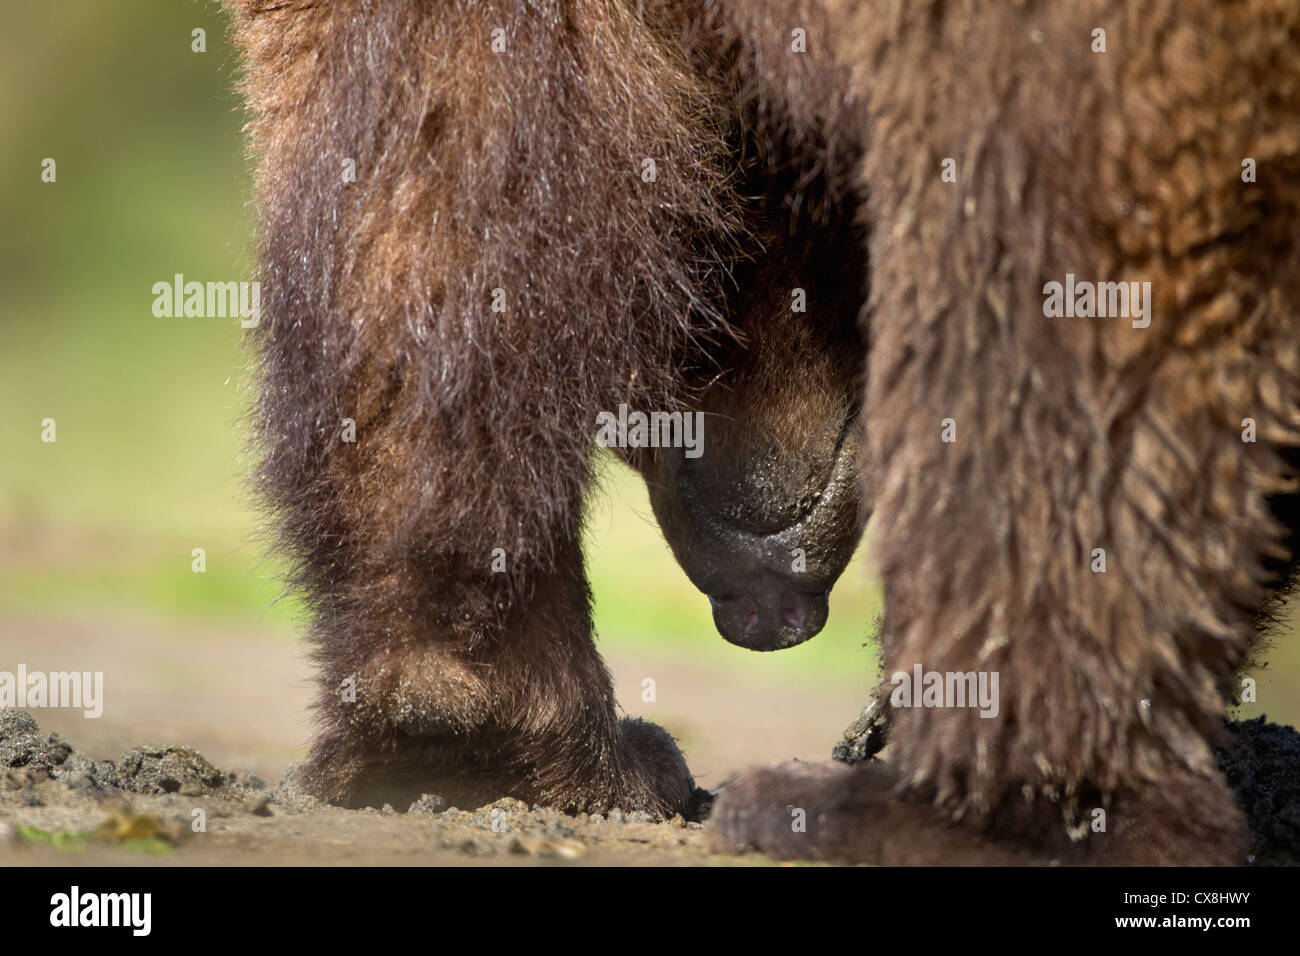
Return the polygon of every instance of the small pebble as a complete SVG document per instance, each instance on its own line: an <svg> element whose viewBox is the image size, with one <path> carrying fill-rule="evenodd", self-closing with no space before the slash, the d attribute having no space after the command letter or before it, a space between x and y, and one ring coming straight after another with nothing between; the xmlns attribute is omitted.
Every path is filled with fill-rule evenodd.
<svg viewBox="0 0 1300 956"><path fill-rule="evenodd" d="M443 812L446 808L446 801L441 795L425 793L410 805L407 812L413 814L434 814Z"/></svg>

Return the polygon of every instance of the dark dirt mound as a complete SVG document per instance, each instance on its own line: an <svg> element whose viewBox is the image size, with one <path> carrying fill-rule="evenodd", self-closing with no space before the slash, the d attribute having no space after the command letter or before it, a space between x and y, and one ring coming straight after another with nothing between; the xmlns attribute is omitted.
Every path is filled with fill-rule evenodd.
<svg viewBox="0 0 1300 956"><path fill-rule="evenodd" d="M23 768L33 771L49 771L64 763L72 752L72 747L61 739L58 734L42 736L35 720L27 712L11 710L0 710L0 767Z"/></svg>
<svg viewBox="0 0 1300 956"><path fill-rule="evenodd" d="M1253 720L1228 722L1231 741L1217 753L1220 767L1247 815L1254 843L1253 861L1258 865L1300 865L1300 734L1292 727L1268 723L1262 716Z"/></svg>
<svg viewBox="0 0 1300 956"><path fill-rule="evenodd" d="M24 711L2 710L0 714L0 767L10 784L33 785L47 776L72 790L102 792L112 789L139 794L161 794L176 793L187 796L207 794L238 797L248 790L266 789L267 785L253 774L236 775L219 769L194 750L186 747L137 747L127 751L117 760L94 761L76 751L57 733L43 735L34 719Z"/></svg>

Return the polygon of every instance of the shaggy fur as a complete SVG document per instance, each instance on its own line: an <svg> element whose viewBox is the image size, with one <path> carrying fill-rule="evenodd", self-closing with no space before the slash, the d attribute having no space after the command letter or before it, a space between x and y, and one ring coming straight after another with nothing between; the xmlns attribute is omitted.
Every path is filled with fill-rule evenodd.
<svg viewBox="0 0 1300 956"><path fill-rule="evenodd" d="M765 524L787 524L824 545L814 577L834 581L869 507L845 502L833 465L858 443L886 599L884 670L998 671L1002 706L993 720L961 708L893 712L888 763L760 770L728 785L713 816L716 845L793 856L896 862L1239 862L1245 830L1211 752L1231 683L1290 551L1280 515L1300 434L1300 342L1295 323L1300 157L1300 12L1290 0L978 3L974 0L386 2L236 2L257 155L267 314L260 329L262 486L312 609L322 688L308 780L326 798L359 804L401 789L516 795L578 810L618 804L667 813L689 808L692 785L681 755L658 727L616 719L608 676L594 650L578 530L598 410L699 408L732 425L701 472L687 476L665 455L635 455L681 563L699 584ZM1150 281L1153 320L1045 318L1042 287L1070 272L1093 281ZM811 289L805 326L780 307L795 284ZM731 497L733 538L700 526ZM790 805L808 808L809 833L790 831ZM1086 827L1099 806L1115 821L1104 834ZM940 180L943 158L956 158L960 182ZM1241 442L1242 418L1256 420L1260 442ZM1243 158L1258 161L1258 183L1241 182ZM1091 572L1091 549L1107 550L1107 573ZM1096 27L1107 29L1108 53L1090 51ZM509 573L490 571L494 548L506 551ZM340 702L339 685L355 678L357 702ZM342 419L356 420L356 444L340 440ZM940 442L940 422L952 418L958 441ZM806 53L791 51L793 28L806 31Z"/></svg>
<svg viewBox="0 0 1300 956"><path fill-rule="evenodd" d="M598 412L625 404L638 409L700 408L699 393L733 376L721 364L782 314L769 300L800 284L826 315L819 289L836 298L849 361L827 357L827 329L786 341L787 358L848 369L822 375L837 391L826 404L841 416L856 411L861 345L850 330L861 298L860 258L827 248L834 231L792 251L806 266L790 265L785 246L810 229L811 213L789 208L773 185L798 173L757 162L751 145L757 126L728 111L718 77L692 70L669 28L617 0L536 3L250 2L235 5L258 173L266 315L253 337L263 369L257 431L266 450L259 483L315 617L311 634L320 671L319 727L306 772L308 785L327 799L363 804L437 788L463 804L504 792L569 808L637 807L666 814L689 809L691 778L670 739L651 725L617 720L608 676L594 649L578 527ZM835 521L850 551L859 525ZM356 421L356 443L342 441L343 419ZM340 701L340 687L353 679L356 702ZM505 552L506 573L492 571L495 549ZM343 181L346 159L355 160L357 182ZM652 183L642 178L647 157L658 164ZM491 49L495 29L504 30L505 50ZM826 227L828 202L818 202L817 223Z"/></svg>
<svg viewBox="0 0 1300 956"><path fill-rule="evenodd" d="M1267 561L1281 555L1284 533L1269 505L1294 476L1280 452L1300 439L1296 253L1300 12L1286 2L988 4L937 2L833 4L831 41L815 55L851 70L849 116L863 134L862 188L871 229L866 474L879 521L873 540L885 587L884 670L999 671L1003 706L994 720L960 709L900 710L891 715L892 773L873 768L757 775L728 788L715 811L721 843L797 855L915 861L921 851L897 833L921 831L967 860L979 860L939 834L944 821L1033 850L1032 858L1230 863L1243 859L1242 824L1211 754L1231 676L1252 643L1251 617L1269 598ZM1151 327L1138 330L1122 319L1046 319L1041 289L1069 272L1100 280L1150 280L1155 299ZM835 823L818 834L793 834L781 812L798 798ZM1119 819L1106 834L1088 835L1087 813L1100 806ZM960 183L942 183L937 172L947 155L959 163ZM1088 556L1098 546L1107 550L1108 572L1092 573ZM1108 29L1109 53L1090 52L1095 27ZM1243 158L1259 162L1259 182L1242 183ZM1242 443L1242 419L1257 421L1260 442ZM945 417L958 423L955 444L938 440Z"/></svg>

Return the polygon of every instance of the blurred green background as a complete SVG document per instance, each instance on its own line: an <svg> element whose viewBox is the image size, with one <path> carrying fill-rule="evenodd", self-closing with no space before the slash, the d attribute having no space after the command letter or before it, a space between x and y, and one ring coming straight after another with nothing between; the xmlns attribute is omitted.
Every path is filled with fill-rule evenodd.
<svg viewBox="0 0 1300 956"><path fill-rule="evenodd" d="M243 484L250 465L240 424L250 385L237 320L153 317L151 286L179 272L198 281L246 279L251 272L250 169L240 136L241 115L223 13L215 4L162 0L56 0L9 6L0 48L0 128L3 132L0 259L0 669L83 667L104 661L110 698L104 723L38 715L90 750L177 735L226 759L274 772L301 749L309 672L294 643L301 626L296 602L279 597L278 567L255 543L256 522ZM864 646L880 597L860 560L833 592L831 621L821 636L798 648L763 656L727 645L713 630L706 599L690 586L661 539L638 478L610 460L607 480L592 502L589 543L598 633L628 712L652 714L681 737L704 781L752 759L825 755L873 683L873 649ZM1300 648L1291 641L1261 681L1260 703L1247 710L1296 723ZM191 572L191 550L206 548L207 573ZM657 679L658 700L639 699L644 676ZM41 443L40 422L57 421L57 443ZM40 181L45 157L57 161L57 183ZM206 30L206 53L191 51L194 29Z"/></svg>

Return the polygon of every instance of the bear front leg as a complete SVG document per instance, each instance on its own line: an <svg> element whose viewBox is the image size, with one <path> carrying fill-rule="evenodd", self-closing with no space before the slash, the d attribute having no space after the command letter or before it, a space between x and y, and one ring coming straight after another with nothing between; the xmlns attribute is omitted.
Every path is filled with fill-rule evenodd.
<svg viewBox="0 0 1300 956"><path fill-rule="evenodd" d="M652 723L617 717L610 678L593 645L588 593L577 543L567 542L552 569L530 571L525 581L509 581L504 570L474 569L449 559L413 561L380 579L354 582L355 614L344 608L320 621L316 633L322 683L317 705L320 730L303 773L306 788L325 799L347 805L406 805L423 792L436 792L458 806L476 806L504 795L568 810L639 809L663 816L689 812L695 788L690 773L670 735Z"/></svg>
<svg viewBox="0 0 1300 956"><path fill-rule="evenodd" d="M310 610L320 672L319 731L305 775L310 788L332 800L357 804L432 789L465 804L506 794L572 809L619 805L665 814L685 809L691 778L667 735L651 725L617 720L608 675L595 652L579 546L579 519L599 410L673 408L681 355L690 342L720 330L718 262L736 230L709 89L661 34L616 0L575 0L537 5L488 0L475 4L305 4L233 0L258 168L262 316L250 336L261 362L256 437L265 450L259 488Z"/></svg>

